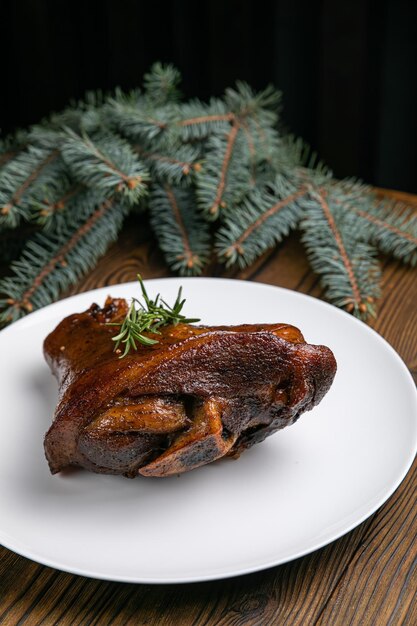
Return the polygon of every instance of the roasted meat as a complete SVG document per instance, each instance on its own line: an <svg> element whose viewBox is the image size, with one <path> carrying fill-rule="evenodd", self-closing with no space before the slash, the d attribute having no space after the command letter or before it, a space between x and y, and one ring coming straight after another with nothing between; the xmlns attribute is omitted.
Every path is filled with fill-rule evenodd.
<svg viewBox="0 0 417 626"><path fill-rule="evenodd" d="M191 470L225 456L234 456L278 430L295 422L301 414L319 403L331 385L336 369L335 360L330 348L306 344L300 330L288 324L267 324L209 327L181 324L162 327L159 343L143 347L121 359L115 353L112 337L119 331L106 323L124 320L128 307L125 300L108 298L103 309L94 303L86 312L66 317L45 340L44 351L46 359L59 384L59 400L53 422L45 437L45 452L52 474L74 464L101 473L163 477Z"/></svg>

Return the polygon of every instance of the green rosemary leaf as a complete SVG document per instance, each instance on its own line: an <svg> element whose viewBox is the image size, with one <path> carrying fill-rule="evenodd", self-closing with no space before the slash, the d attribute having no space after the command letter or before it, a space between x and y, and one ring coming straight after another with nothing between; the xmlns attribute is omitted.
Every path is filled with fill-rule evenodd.
<svg viewBox="0 0 417 626"><path fill-rule="evenodd" d="M176 325L179 323L193 323L201 320L198 318L188 318L181 313L186 300L182 298L182 287L180 287L175 303L172 307L161 298L159 293L153 301L149 296L139 273L137 276L140 286L144 304L136 298L133 298L127 314L122 323L108 323L107 326L120 326L120 332L111 339L115 342L115 351L119 350L121 343L125 346L124 351L119 358L124 358L132 349L136 351L138 349L137 342L142 345L149 347L160 342L156 339L151 338L143 333L160 334L160 328L169 324Z"/></svg>

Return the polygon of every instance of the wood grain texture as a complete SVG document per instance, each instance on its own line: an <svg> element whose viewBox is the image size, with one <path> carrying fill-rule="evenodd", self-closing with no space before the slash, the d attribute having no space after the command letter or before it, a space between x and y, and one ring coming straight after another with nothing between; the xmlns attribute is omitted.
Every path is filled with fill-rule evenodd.
<svg viewBox="0 0 417 626"><path fill-rule="evenodd" d="M7 626L26 624L98 625L197 626L263 626L273 624L292 626L328 625L335 626L392 626L417 624L417 604L415 600L417 585L417 461L391 498L376 513L350 533L326 547L296 561L258 573L222 581L188 585L136 585L93 580L61 572L37 564L0 547L0 624ZM397 349L417 380L417 277L415 271L403 268L398 262L385 260L383 273L384 287L377 320L372 326ZM139 230L131 220L116 244L72 293L135 279L139 271L146 279L169 275L148 229ZM298 237L295 233L276 249L267 253L245 271L224 273L216 264L210 265L210 275L225 275L278 285L318 297L323 295L318 279L309 268ZM408 199L417 202L417 197Z"/></svg>

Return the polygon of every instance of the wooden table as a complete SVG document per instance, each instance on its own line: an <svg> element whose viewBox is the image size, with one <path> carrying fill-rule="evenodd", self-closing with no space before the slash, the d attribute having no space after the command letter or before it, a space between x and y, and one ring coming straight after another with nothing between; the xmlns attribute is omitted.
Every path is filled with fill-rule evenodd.
<svg viewBox="0 0 417 626"><path fill-rule="evenodd" d="M30 561L0 547L0 625L68 624L111 625L132 624L154 626L250 625L267 626L271 624L288 625L379 625L417 624L417 573L416 524L417 461L407 477L391 498L376 513L350 533L326 547L304 558L258 573L232 579L198 584L153 586L105 582L63 573ZM374 327L397 351L417 378L417 272L403 268L399 262L383 259L383 296ZM163 277L168 273L148 231L129 224L120 239L74 292L132 280L139 271L145 278ZM295 234L276 249L265 255L250 269L228 275L290 288L317 297L323 296L318 279L309 269L298 236ZM417 196L395 193L394 195L417 205ZM211 275L221 275L221 268L211 267Z"/></svg>

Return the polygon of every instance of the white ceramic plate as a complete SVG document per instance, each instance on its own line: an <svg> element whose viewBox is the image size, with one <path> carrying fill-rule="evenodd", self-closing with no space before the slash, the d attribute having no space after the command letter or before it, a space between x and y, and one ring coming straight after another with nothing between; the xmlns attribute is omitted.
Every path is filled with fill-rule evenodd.
<svg viewBox="0 0 417 626"><path fill-rule="evenodd" d="M0 332L1 373L0 378L0 542L13 551L49 566L87 576L129 582L164 583L200 581L249 573L300 557L338 538L368 517L389 497L403 479L415 456L417 437L417 399L411 375L397 354L378 334L345 313L318 300L280 288L245 282L217 279L165 279L146 282L150 293L161 291L168 302L175 298L180 283L184 286L187 314L201 316L204 324L236 324L246 322L289 322L301 328L308 342L326 344L334 351L339 367L333 386L321 404L297 423L246 452L238 461L224 460L177 477L162 479L139 478L134 480L79 471L51 477L43 453L43 436L51 421L57 397L57 386L42 357L42 340L65 315L84 310L94 301L102 304L106 295L129 297L138 293L137 283L108 287L79 295L46 307Z"/></svg>

